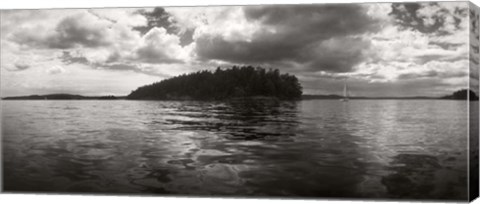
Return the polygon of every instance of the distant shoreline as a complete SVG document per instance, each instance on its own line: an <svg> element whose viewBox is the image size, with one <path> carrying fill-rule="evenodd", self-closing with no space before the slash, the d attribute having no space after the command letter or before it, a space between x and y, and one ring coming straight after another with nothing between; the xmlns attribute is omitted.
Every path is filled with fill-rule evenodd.
<svg viewBox="0 0 480 204"><path fill-rule="evenodd" d="M50 94L46 95L34 95L24 96L4 97L0 100L129 100L152 101L218 101L241 100L245 99L250 100L281 100L277 98L273 97L260 96L250 97L244 97L246 98L238 97L229 99L215 100L204 100L182 99L166 99L162 100L156 99L129 99L125 96L115 96L111 95L107 96L87 96L67 94ZM466 98L455 98L450 96L436 97L415 96L411 97L349 97L349 100L466 100ZM337 95L301 95L303 96L299 99L296 100L339 100L344 97ZM474 96L474 100L478 100L478 97ZM290 101L288 100L282 100L283 101Z"/></svg>

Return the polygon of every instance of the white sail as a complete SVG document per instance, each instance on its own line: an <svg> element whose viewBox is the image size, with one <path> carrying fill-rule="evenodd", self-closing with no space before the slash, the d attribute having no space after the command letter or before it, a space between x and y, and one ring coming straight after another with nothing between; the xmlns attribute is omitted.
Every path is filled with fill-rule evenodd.
<svg viewBox="0 0 480 204"><path fill-rule="evenodd" d="M348 101L349 94L348 87L345 79L344 83L343 96L344 97L340 100L344 101Z"/></svg>

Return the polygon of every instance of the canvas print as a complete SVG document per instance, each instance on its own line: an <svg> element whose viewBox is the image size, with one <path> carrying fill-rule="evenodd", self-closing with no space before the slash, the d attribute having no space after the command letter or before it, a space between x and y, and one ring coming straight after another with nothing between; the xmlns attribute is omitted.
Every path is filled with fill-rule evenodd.
<svg viewBox="0 0 480 204"><path fill-rule="evenodd" d="M325 4L126 8L2 10L1 14L1 87L2 191L18 193L49 193L119 195L201 196L256 198L283 198L468 201L478 197L479 9L469 2L407 2L401 3Z"/></svg>

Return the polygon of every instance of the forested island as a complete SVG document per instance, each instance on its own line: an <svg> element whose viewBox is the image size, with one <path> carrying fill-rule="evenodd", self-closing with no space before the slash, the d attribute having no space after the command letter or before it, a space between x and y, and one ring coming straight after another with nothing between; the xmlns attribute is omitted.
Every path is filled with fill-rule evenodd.
<svg viewBox="0 0 480 204"><path fill-rule="evenodd" d="M463 89L455 92L451 95L448 95L441 98L444 99L462 100L465 100L470 99L470 101L478 101L479 99L479 98L475 92L471 90Z"/></svg>
<svg viewBox="0 0 480 204"><path fill-rule="evenodd" d="M218 68L214 71L202 71L178 76L163 80L159 82L144 86L137 89L127 96L127 99L160 100L220 100L236 98L269 97L285 100L294 100L301 99L302 93L302 87L297 78L293 75L287 73L281 74L278 69L265 69L260 67L246 66L234 66L228 69L224 69Z"/></svg>
<svg viewBox="0 0 480 204"><path fill-rule="evenodd" d="M297 78L293 75L286 73L280 73L278 69L265 69L260 67L246 66L234 66L227 69L218 68L214 71L209 71L205 70L173 77L148 85L140 87L133 91L127 96L115 96L111 95L103 96L86 96L60 93L62 94L35 95L7 97L2 98L2 100L113 100L120 99L143 100L219 100L243 98L273 98L283 100L309 100L332 99L341 99L343 96L331 94L332 95L302 95L302 87ZM453 100L465 100L478 101L479 98L475 92L469 89L462 89L449 95L438 97L415 96L411 97L374 97L350 96L349 99L396 100L408 100L415 99L436 100L440 99Z"/></svg>

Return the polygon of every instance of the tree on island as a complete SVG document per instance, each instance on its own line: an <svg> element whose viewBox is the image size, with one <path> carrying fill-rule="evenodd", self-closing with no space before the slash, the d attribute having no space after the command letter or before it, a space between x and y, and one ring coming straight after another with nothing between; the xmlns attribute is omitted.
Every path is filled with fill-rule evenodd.
<svg viewBox="0 0 480 204"><path fill-rule="evenodd" d="M274 97L279 99L290 100L300 99L302 94L302 88L298 80L295 76L288 74L280 74L279 69L265 69L260 67L246 66L233 66L232 68L226 69L218 68L212 72L206 70L174 77L141 87L130 93L126 99L170 100L186 100L190 99L199 100L220 100L232 98L251 97L263 96L266 97Z"/></svg>
<svg viewBox="0 0 480 204"><path fill-rule="evenodd" d="M455 92L451 95L448 95L441 98L446 99L463 100L467 100L468 98L472 101L476 101L480 99L479 98L475 92L469 89L463 89Z"/></svg>

